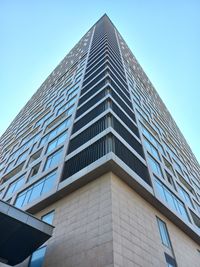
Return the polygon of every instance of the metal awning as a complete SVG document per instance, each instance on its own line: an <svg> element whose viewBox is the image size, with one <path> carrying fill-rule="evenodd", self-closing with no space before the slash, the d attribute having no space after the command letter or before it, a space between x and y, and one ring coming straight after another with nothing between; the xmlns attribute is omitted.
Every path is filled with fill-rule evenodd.
<svg viewBox="0 0 200 267"><path fill-rule="evenodd" d="M54 227L15 207L1 200L0 201L0 262L2 262L13 266L21 262L27 258L33 252L52 236L53 230Z"/></svg>

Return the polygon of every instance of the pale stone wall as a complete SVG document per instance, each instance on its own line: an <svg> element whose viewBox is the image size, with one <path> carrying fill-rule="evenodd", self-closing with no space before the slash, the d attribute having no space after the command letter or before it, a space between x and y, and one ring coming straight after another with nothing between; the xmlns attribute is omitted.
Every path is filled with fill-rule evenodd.
<svg viewBox="0 0 200 267"><path fill-rule="evenodd" d="M39 216L55 208L55 218L53 223L56 227L53 236L49 242L48 245L44 267L94 267L98 267L102 266L109 267L113 266L112 215L111 188L111 174L109 173L81 188L56 203L38 215Z"/></svg>
<svg viewBox="0 0 200 267"><path fill-rule="evenodd" d="M55 214L53 223L55 227L53 236L48 242L44 265L44 267L131 267L166 267L164 252L173 255L170 250L164 247L161 241L156 219L157 216L166 222L174 250L177 261L179 267L200 267L200 253L197 251L198 245L142 198L131 188L115 175L111 173L108 173L86 185L48 207L37 214L39 218L50 211L55 209ZM19 265L21 267L27 267L27 262Z"/></svg>
<svg viewBox="0 0 200 267"><path fill-rule="evenodd" d="M167 225L178 266L181 267L200 267L200 254L196 249L200 247L191 239L160 213L142 198L120 179L113 174L111 186L112 188L112 203L113 225L114 264L115 267L130 267L134 266L147 267L166 267L164 252L173 255L161 242L159 231L156 219L156 216L163 220Z"/></svg>

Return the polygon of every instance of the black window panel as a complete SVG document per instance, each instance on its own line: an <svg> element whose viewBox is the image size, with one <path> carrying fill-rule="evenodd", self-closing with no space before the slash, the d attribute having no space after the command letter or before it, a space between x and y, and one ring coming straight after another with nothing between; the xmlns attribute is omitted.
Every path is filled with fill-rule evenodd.
<svg viewBox="0 0 200 267"><path fill-rule="evenodd" d="M79 106L83 103L90 97L96 93L98 91L106 84L106 80L102 80L102 81L97 84L97 85L92 88L94 89L92 89L79 99L79 104L78 104ZM82 91L81 92L82 94Z"/></svg>
<svg viewBox="0 0 200 267"><path fill-rule="evenodd" d="M62 181L63 180L64 180L71 176L79 171L97 160L102 157L107 153L111 151L112 151L127 165L135 172L147 183L150 185L150 179L148 171L146 166L125 146L115 137L112 135L107 135L97 141L93 144L89 146L85 149L67 161L65 164ZM112 146L109 146L109 139L112 138Z"/></svg>
<svg viewBox="0 0 200 267"><path fill-rule="evenodd" d="M106 140L106 136L105 136L81 152L70 159L65 163L64 171L62 180L64 180L69 177L76 173L87 166L94 162L103 156L107 153Z"/></svg>
<svg viewBox="0 0 200 267"><path fill-rule="evenodd" d="M135 133L137 130L136 131L137 127L134 124L126 115L116 104L112 102L112 109L123 122ZM136 120L135 119L135 115L133 115L132 119Z"/></svg>
<svg viewBox="0 0 200 267"><path fill-rule="evenodd" d="M113 55L109 50L108 56L109 60L110 58L111 60L114 64L115 67L117 67L117 69L121 71L122 75L125 75L124 70L122 65L119 61L119 59L118 61L114 55L113 57Z"/></svg>
<svg viewBox="0 0 200 267"><path fill-rule="evenodd" d="M91 73L95 73L93 72L98 71L97 69L99 68L100 71L101 67L102 64L106 62L109 66L111 69L122 83L126 86L127 86L125 78L125 74L120 70L120 67L118 67L116 62L113 62L111 58L108 56L109 54L105 57L103 58L102 59L98 64L94 65L91 65L93 66L89 68L89 72L87 68L86 73L84 77L84 80L88 79L86 78L91 78L93 74ZM117 67L118 70L116 71L113 70L113 66L114 64L116 68ZM107 59L107 63L106 61Z"/></svg>
<svg viewBox="0 0 200 267"><path fill-rule="evenodd" d="M92 120L104 111L105 111L106 107L106 102L101 103L99 106L98 106L89 112L74 124L73 129L73 133L74 133L90 122Z"/></svg>
<svg viewBox="0 0 200 267"><path fill-rule="evenodd" d="M117 84L116 86L116 83L112 80L110 80L110 83L111 85L120 96L121 96L128 106L132 108L132 104L131 101L126 97L128 96L124 94L124 90L123 92L120 87L119 88Z"/></svg>
<svg viewBox="0 0 200 267"><path fill-rule="evenodd" d="M85 77L89 75L87 75L93 68L97 68L101 64L97 62L100 62L107 59L112 60L115 67L117 67L118 70L121 70L120 74L121 73L123 77L125 75L124 72L122 64L117 60L116 61L116 57L114 57L110 51L104 51L106 52L102 54L104 55L97 58L93 61L92 62L87 64L86 72ZM98 65L95 65L96 64Z"/></svg>
<svg viewBox="0 0 200 267"><path fill-rule="evenodd" d="M98 63L100 60L101 62L101 59L105 58L106 55L107 57L107 51L104 52L97 57L93 58L90 63L88 61L87 65L86 72L90 70L90 69L94 67L94 65Z"/></svg>
<svg viewBox="0 0 200 267"><path fill-rule="evenodd" d="M109 63L109 65L108 63L109 67L111 70L120 81L127 90L128 88L126 81L125 83L125 78L120 75L118 71L114 70L113 65Z"/></svg>
<svg viewBox="0 0 200 267"><path fill-rule="evenodd" d="M106 118L108 117L103 117L88 128L82 132L77 136L73 138L70 142L68 153L69 154L80 146L85 143L104 130L108 127L108 123L106 123ZM136 150L136 152L144 158L143 150L141 145L124 127L117 119L112 116L109 117L112 118L112 125L113 127L120 135L132 148ZM139 136L138 130L135 134Z"/></svg>
<svg viewBox="0 0 200 267"><path fill-rule="evenodd" d="M99 34L95 34L97 33L95 31L94 37L92 43L92 45L96 45L94 44L102 39L102 38L107 37L107 33L104 31L105 32L101 32L103 31L99 32Z"/></svg>
<svg viewBox="0 0 200 267"><path fill-rule="evenodd" d="M118 47L114 46L109 40L108 42L109 46L109 50L112 50L113 54L115 54L115 58L116 57L121 61L120 53L119 52Z"/></svg>
<svg viewBox="0 0 200 267"><path fill-rule="evenodd" d="M174 267L178 267L177 266L175 259L171 257L171 256L166 253L163 254L165 254L165 258L167 263Z"/></svg>
<svg viewBox="0 0 200 267"><path fill-rule="evenodd" d="M90 50L89 59L90 60L93 56L97 54L101 51L105 49L107 46L107 40L104 40L104 41L99 44L99 45L94 48L96 49Z"/></svg>
<svg viewBox="0 0 200 267"><path fill-rule="evenodd" d="M104 35L100 35L96 38L94 37L92 42L91 51L95 49L97 48L95 47L98 47L102 40L103 42L106 38L107 40L107 34L105 33Z"/></svg>
<svg viewBox="0 0 200 267"><path fill-rule="evenodd" d="M104 51L100 51L100 52L96 54L88 60L87 67L91 65L92 63L93 62L97 60L95 59L99 59L98 58L103 56L103 55L107 53L107 48L106 48L104 49L102 50Z"/></svg>
<svg viewBox="0 0 200 267"><path fill-rule="evenodd" d="M113 117L113 127L126 142L137 152L140 156L144 158L144 154L143 152L142 145L135 139L133 135L126 129L125 128L117 119ZM138 130L137 133L138 135Z"/></svg>
<svg viewBox="0 0 200 267"><path fill-rule="evenodd" d="M119 81L120 80L117 80L115 75L110 71L110 75L111 77L115 82L118 86L129 99L130 99L130 95L128 91L127 92L127 88L122 85Z"/></svg>
<svg viewBox="0 0 200 267"><path fill-rule="evenodd" d="M84 113L86 111L93 106L99 101L106 95L106 91L104 90L103 90L98 94L96 95L82 106L82 107L77 110L76 117L78 117Z"/></svg>
<svg viewBox="0 0 200 267"><path fill-rule="evenodd" d="M121 66L122 66L122 64L120 54L116 54L115 50L114 52L113 50L109 44L107 42L106 48L105 46L105 51L102 51L103 49L100 50L100 52L96 53L95 52L93 56L92 54L92 58L90 54L90 56L87 64L87 68L91 65L93 61L95 61L100 57L102 56L102 53L106 54L110 53L108 54L112 54L112 55L115 59L115 61L116 59Z"/></svg>
<svg viewBox="0 0 200 267"><path fill-rule="evenodd" d="M93 71L93 75L92 73L87 79L84 79L83 86L90 82L93 78L94 78L107 67L107 65L105 62L101 67L94 72Z"/></svg>
<svg viewBox="0 0 200 267"><path fill-rule="evenodd" d="M114 54L112 49L109 49L109 55L112 60L117 63L117 64L120 68L122 70L123 74L125 73L124 70L123 63L122 65L121 57L116 55L115 52Z"/></svg>
<svg viewBox="0 0 200 267"><path fill-rule="evenodd" d="M105 116L93 124L88 128L82 132L77 136L70 140L69 148L68 150L68 154L69 154L85 143L90 140L101 132L106 128L106 121L107 117Z"/></svg>
<svg viewBox="0 0 200 267"><path fill-rule="evenodd" d="M111 90L111 94L112 96L115 100L129 116L129 117L133 118L131 117L135 117L134 113L133 112L133 108L131 111L127 106L119 97L113 90Z"/></svg>
<svg viewBox="0 0 200 267"><path fill-rule="evenodd" d="M146 183L150 185L150 179L147 167L127 148L116 138L114 136L114 145L115 145L114 149L114 153L127 165L143 179Z"/></svg>
<svg viewBox="0 0 200 267"><path fill-rule="evenodd" d="M92 87L99 81L104 78L104 80L107 73L108 72L104 71L101 73L93 80L88 84L81 89L81 94L85 93L86 92Z"/></svg>
<svg viewBox="0 0 200 267"><path fill-rule="evenodd" d="M113 50L108 43L108 50L111 55L112 53L112 55L116 60L119 64L123 66L122 63L120 54L118 54L114 51Z"/></svg>
<svg viewBox="0 0 200 267"><path fill-rule="evenodd" d="M88 70L90 71L86 71L84 78L85 81L87 78L88 77L96 70L102 65L105 63L106 59L107 58L103 58L100 62L99 60L99 63L95 65L91 66L93 67Z"/></svg>
<svg viewBox="0 0 200 267"><path fill-rule="evenodd" d="M93 40L90 52L92 53L95 49L101 46L106 42L107 42L107 35L105 34L104 36L99 38L95 40Z"/></svg>

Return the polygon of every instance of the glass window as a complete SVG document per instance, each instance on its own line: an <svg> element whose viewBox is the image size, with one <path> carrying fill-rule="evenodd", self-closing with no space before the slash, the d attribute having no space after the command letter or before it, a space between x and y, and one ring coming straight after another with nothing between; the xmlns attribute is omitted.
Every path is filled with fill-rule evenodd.
<svg viewBox="0 0 200 267"><path fill-rule="evenodd" d="M48 157L45 165L44 170L46 170L56 165L58 165L59 162L61 158L62 149L61 149L57 151Z"/></svg>
<svg viewBox="0 0 200 267"><path fill-rule="evenodd" d="M26 151L19 156L17 160L16 164L21 163L21 162L26 160L28 154L28 150Z"/></svg>
<svg viewBox="0 0 200 267"><path fill-rule="evenodd" d="M75 107L73 106L66 111L67 116L71 115L73 112Z"/></svg>
<svg viewBox="0 0 200 267"><path fill-rule="evenodd" d="M189 195L182 187L178 185L178 191L181 196L183 199L190 207L194 208L194 205L193 205Z"/></svg>
<svg viewBox="0 0 200 267"><path fill-rule="evenodd" d="M144 144L147 150L158 160L160 160L160 159L157 149L146 139L144 139Z"/></svg>
<svg viewBox="0 0 200 267"><path fill-rule="evenodd" d="M30 202L32 202L34 199L39 198L42 191L42 190L44 183L42 182L35 184L32 189L30 193L30 197L28 198L27 203Z"/></svg>
<svg viewBox="0 0 200 267"><path fill-rule="evenodd" d="M52 189L54 185L56 177L56 172L52 172L31 186L27 189L21 192L17 197L15 202L15 206L19 208L20 208L25 205L37 198L41 196Z"/></svg>
<svg viewBox="0 0 200 267"><path fill-rule="evenodd" d="M72 106L76 101L76 97L74 97L74 98L67 102L67 108Z"/></svg>
<svg viewBox="0 0 200 267"><path fill-rule="evenodd" d="M67 136L67 132L65 132L59 136L55 139L49 143L47 150L47 154L48 153L54 149L66 140Z"/></svg>
<svg viewBox="0 0 200 267"><path fill-rule="evenodd" d="M38 163L38 164L32 167L29 177L29 182L30 180L30 178L34 177L38 172L39 171L40 163Z"/></svg>
<svg viewBox="0 0 200 267"><path fill-rule="evenodd" d="M6 172L10 171L13 167L14 165L14 159L13 161L9 163L6 169Z"/></svg>
<svg viewBox="0 0 200 267"><path fill-rule="evenodd" d="M48 113L36 122L35 127L39 126L40 125L49 117L49 113Z"/></svg>
<svg viewBox="0 0 200 267"><path fill-rule="evenodd" d="M193 219L195 225L198 229L199 231L200 229L200 219L196 214L191 211L191 215Z"/></svg>
<svg viewBox="0 0 200 267"><path fill-rule="evenodd" d="M172 185L175 190L176 190L173 178L172 177L166 170L165 172L166 176L169 183Z"/></svg>
<svg viewBox="0 0 200 267"><path fill-rule="evenodd" d="M52 211L46 214L41 217L42 221L47 222L45 223L52 224L53 223L54 213L54 211Z"/></svg>
<svg viewBox="0 0 200 267"><path fill-rule="evenodd" d="M44 185L42 189L42 194L44 194L50 191L53 187L55 181L55 177L53 175L51 176L47 179L45 180Z"/></svg>
<svg viewBox="0 0 200 267"><path fill-rule="evenodd" d="M67 98L69 100L73 98L75 95L76 97L76 95L78 92L78 88L76 89L70 93L68 93Z"/></svg>
<svg viewBox="0 0 200 267"><path fill-rule="evenodd" d="M165 191L166 200L169 205L173 210L177 210L176 202L174 201L174 197L170 191L166 190Z"/></svg>
<svg viewBox="0 0 200 267"><path fill-rule="evenodd" d="M157 181L159 180L155 179L155 184L157 193L158 193L160 198L165 202L166 202L165 190L164 189L161 183Z"/></svg>
<svg viewBox="0 0 200 267"><path fill-rule="evenodd" d="M141 124L142 130L142 132L146 138L154 144L163 155L165 154L163 148L152 134Z"/></svg>
<svg viewBox="0 0 200 267"><path fill-rule="evenodd" d="M1 170L4 166L5 162L1 162L0 164L0 168Z"/></svg>
<svg viewBox="0 0 200 267"><path fill-rule="evenodd" d="M159 195L160 198L169 205L171 209L176 211L177 213L187 221L190 222L190 220L188 216L187 212L183 203L169 190L167 188L163 183L156 178L155 179L155 184L156 190Z"/></svg>
<svg viewBox="0 0 200 267"><path fill-rule="evenodd" d="M157 175L163 177L162 172L160 166L160 164L149 155L148 156L148 162L151 168L152 172L153 172Z"/></svg>
<svg viewBox="0 0 200 267"><path fill-rule="evenodd" d="M161 219L157 218L157 221L160 234L163 245L168 246L166 247L171 248L171 244L167 228L166 224Z"/></svg>
<svg viewBox="0 0 200 267"><path fill-rule="evenodd" d="M48 124L46 128L45 133L56 125L58 125L58 123L65 117L64 113L63 116L61 113L61 115L55 118L52 122Z"/></svg>
<svg viewBox="0 0 200 267"><path fill-rule="evenodd" d="M168 162L170 161L168 161L163 157L164 162L166 167L174 174L174 171L172 165Z"/></svg>
<svg viewBox="0 0 200 267"><path fill-rule="evenodd" d="M63 105L64 99L64 97L61 101L59 98L54 104L55 108L57 108L57 109L61 107ZM59 101L58 100L61 102L57 103Z"/></svg>
<svg viewBox="0 0 200 267"><path fill-rule="evenodd" d="M74 104L76 101L76 97L75 97L70 100L60 108L58 110L56 115L59 115Z"/></svg>
<svg viewBox="0 0 200 267"><path fill-rule="evenodd" d="M174 160L174 164L177 170L182 174L183 174L183 172L179 164Z"/></svg>
<svg viewBox="0 0 200 267"><path fill-rule="evenodd" d="M45 144L46 143L51 139L55 137L58 133L65 129L69 127L71 120L71 118L68 118L60 124L53 130L41 139L40 146Z"/></svg>
<svg viewBox="0 0 200 267"><path fill-rule="evenodd" d="M45 246L43 247L42 247L36 250L32 255L29 263L29 267L42 267L44 260L44 258L46 250L46 246Z"/></svg>
<svg viewBox="0 0 200 267"><path fill-rule="evenodd" d="M170 256L166 253L165 254L165 260L166 258L167 267L177 267L177 265L175 259Z"/></svg>
<svg viewBox="0 0 200 267"><path fill-rule="evenodd" d="M69 127L71 120L71 118L69 118L67 119L58 126L57 132L60 132L65 129Z"/></svg>
<svg viewBox="0 0 200 267"><path fill-rule="evenodd" d="M25 175L24 175L20 177L15 181L11 184L10 184L5 196L7 197L10 196L20 188L25 182Z"/></svg>

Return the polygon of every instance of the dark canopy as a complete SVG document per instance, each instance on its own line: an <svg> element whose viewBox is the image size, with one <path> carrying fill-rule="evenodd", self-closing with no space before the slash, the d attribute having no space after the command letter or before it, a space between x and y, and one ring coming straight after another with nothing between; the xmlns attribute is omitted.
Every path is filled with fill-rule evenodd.
<svg viewBox="0 0 200 267"><path fill-rule="evenodd" d="M34 251L52 236L53 228L54 227L38 219L27 213L20 210L5 202L0 199L0 261L10 265L15 265L21 262L25 259Z"/></svg>

